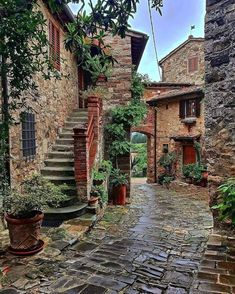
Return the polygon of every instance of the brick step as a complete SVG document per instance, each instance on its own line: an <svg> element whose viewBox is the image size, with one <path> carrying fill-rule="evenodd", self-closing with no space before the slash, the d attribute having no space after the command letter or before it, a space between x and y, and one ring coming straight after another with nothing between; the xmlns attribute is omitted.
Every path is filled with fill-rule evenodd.
<svg viewBox="0 0 235 294"><path fill-rule="evenodd" d="M45 165L49 167L63 167L68 166L73 167L74 165L74 159L72 158L64 158L60 159L56 158L51 158L53 159L49 159L45 160Z"/></svg>
<svg viewBox="0 0 235 294"><path fill-rule="evenodd" d="M49 153L48 152L47 157L50 159L65 159L70 158L70 159L74 158L74 153L70 151L53 151Z"/></svg>
<svg viewBox="0 0 235 294"><path fill-rule="evenodd" d="M74 176L45 176L46 179L57 185L65 184L70 185L74 185L74 186L76 185Z"/></svg>
<svg viewBox="0 0 235 294"><path fill-rule="evenodd" d="M72 138L60 138L56 140L56 144L61 145L73 145L74 143L74 139Z"/></svg>
<svg viewBox="0 0 235 294"><path fill-rule="evenodd" d="M55 151L62 151L60 152L69 151L73 151L74 147L74 145L62 145L56 144L52 146L52 150Z"/></svg>
<svg viewBox="0 0 235 294"><path fill-rule="evenodd" d="M64 166L60 167L45 167L41 169L41 174L44 176L55 176L64 177L62 176L69 177L74 177L74 168L69 166L67 167L63 167Z"/></svg>

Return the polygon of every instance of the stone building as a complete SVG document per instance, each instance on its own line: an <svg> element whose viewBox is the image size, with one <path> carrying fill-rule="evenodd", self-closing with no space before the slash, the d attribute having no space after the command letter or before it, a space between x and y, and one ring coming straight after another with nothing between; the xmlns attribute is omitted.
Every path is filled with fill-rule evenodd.
<svg viewBox="0 0 235 294"><path fill-rule="evenodd" d="M51 13L46 1L38 0L39 8L46 21L46 31L50 45L49 54L53 61L54 66L61 78L57 79L45 80L39 73L34 77L38 88L35 92L26 94L27 105L30 109L22 108L13 113L16 124L10 128L10 171L11 181L13 185L20 183L24 178L36 171L41 172L44 177L57 184L66 183L70 188L70 193L78 199L87 202L89 195L89 186L92 166L96 160L103 157L104 150L99 146L103 146L103 134L104 112L118 105L124 105L131 100L131 81L133 66L137 69L148 39L146 34L129 30L124 40L119 37L107 36L107 41L111 47L113 55L118 62L114 67L111 77L101 86L107 89L109 99L90 99L85 107L79 91L86 89L88 83L84 72L79 68L76 57L64 49L64 41L66 34L66 23L75 21L74 17L68 6L64 5L62 10L57 13ZM130 156L126 156L119 168L130 173Z"/></svg>
<svg viewBox="0 0 235 294"><path fill-rule="evenodd" d="M235 48L233 42L235 34L235 5L234 1L220 0L207 0L207 9L205 33L205 65L206 69L205 80L205 116L206 138L206 153L209 172L209 179L211 195L211 205L216 199L216 188L226 179L230 177L235 177L235 105L234 82L234 75L235 59L234 61Z"/></svg>
<svg viewBox="0 0 235 294"><path fill-rule="evenodd" d="M153 113L154 121L152 128L154 132L153 152L149 153L149 158L153 158L151 166L152 172L151 177L151 181L157 181L158 177L163 171L159 164L159 160L165 152L175 152L177 155L177 160L175 166L175 172L178 177L182 177L182 166L187 164L196 163L197 161L196 151L194 147L195 141L201 143L204 156L204 105L203 101L204 93L203 85L204 81L204 39L190 36L186 41L171 52L159 62L162 69L163 77L162 81L147 85L145 91L145 99L149 106L149 112Z"/></svg>
<svg viewBox="0 0 235 294"><path fill-rule="evenodd" d="M172 51L161 60L160 60L159 64L162 70L162 82L181 83L187 83L204 84L204 38L196 38L190 35L187 40Z"/></svg>

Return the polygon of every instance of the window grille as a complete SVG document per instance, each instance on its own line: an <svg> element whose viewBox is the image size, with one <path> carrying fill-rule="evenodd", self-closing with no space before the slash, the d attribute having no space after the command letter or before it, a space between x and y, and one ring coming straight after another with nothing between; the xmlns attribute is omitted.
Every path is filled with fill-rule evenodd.
<svg viewBox="0 0 235 294"><path fill-rule="evenodd" d="M35 123L36 125L35 118L35 114L30 113L26 112L24 112L21 114L22 124L22 148L23 156L27 159L34 159L34 158L36 154L36 134Z"/></svg>

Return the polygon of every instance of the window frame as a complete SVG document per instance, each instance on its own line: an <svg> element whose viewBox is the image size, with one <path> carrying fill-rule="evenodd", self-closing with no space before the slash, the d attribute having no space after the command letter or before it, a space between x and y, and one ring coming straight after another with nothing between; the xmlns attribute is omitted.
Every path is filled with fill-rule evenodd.
<svg viewBox="0 0 235 294"><path fill-rule="evenodd" d="M22 156L27 160L34 160L36 156L37 152L37 148L36 139L37 141L36 132L36 116L35 114L30 112L25 111L21 113L21 144Z"/></svg>
<svg viewBox="0 0 235 294"><path fill-rule="evenodd" d="M53 20L49 19L48 29L49 31L49 57L55 69L57 69L59 72L61 69L61 57L60 44L61 38L59 25L58 27Z"/></svg>
<svg viewBox="0 0 235 294"><path fill-rule="evenodd" d="M179 116L181 119L196 118L200 117L201 115L201 106L200 99L198 98L192 98L188 99L180 100L179 105ZM193 115L191 110L189 114L189 107L191 102L194 102L194 113Z"/></svg>

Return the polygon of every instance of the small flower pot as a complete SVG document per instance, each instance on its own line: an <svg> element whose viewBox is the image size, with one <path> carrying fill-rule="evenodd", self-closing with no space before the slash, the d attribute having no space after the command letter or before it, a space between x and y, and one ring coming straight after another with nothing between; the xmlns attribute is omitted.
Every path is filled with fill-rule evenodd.
<svg viewBox="0 0 235 294"><path fill-rule="evenodd" d="M208 171L203 171L202 173L202 177L203 179L207 179L208 177Z"/></svg>
<svg viewBox="0 0 235 294"><path fill-rule="evenodd" d="M125 205L126 203L126 185L117 185L119 186L114 186L113 189L113 195L112 193L113 199L113 203L116 205Z"/></svg>
<svg viewBox="0 0 235 294"><path fill-rule="evenodd" d="M104 75L99 75L97 79L97 82L107 82L107 77Z"/></svg>
<svg viewBox="0 0 235 294"><path fill-rule="evenodd" d="M42 212L35 212L34 216L30 218L15 218L10 215L4 215L7 222L7 226L9 231L10 242L10 246L9 251L16 254L20 255L25 254L23 255L31 254L35 253L41 250L43 247L39 239L41 226L44 215Z"/></svg>
<svg viewBox="0 0 235 294"><path fill-rule="evenodd" d="M88 205L91 207L96 207L98 203L99 197L97 197L91 196L91 197L88 201Z"/></svg>

